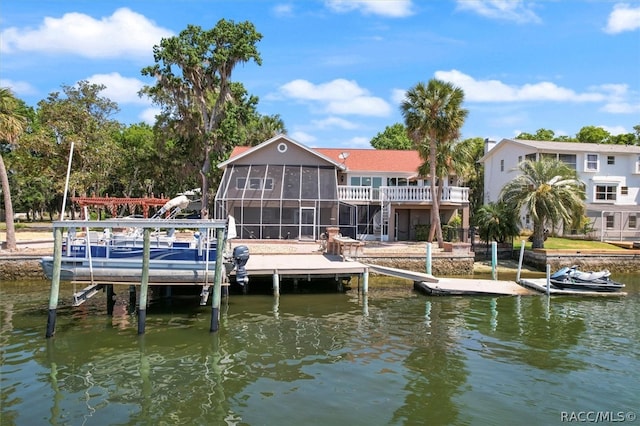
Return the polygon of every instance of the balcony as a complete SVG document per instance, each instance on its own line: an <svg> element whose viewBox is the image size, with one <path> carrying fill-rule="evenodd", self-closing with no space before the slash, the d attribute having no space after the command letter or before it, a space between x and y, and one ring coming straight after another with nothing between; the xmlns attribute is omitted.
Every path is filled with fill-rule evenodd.
<svg viewBox="0 0 640 426"><path fill-rule="evenodd" d="M431 188L426 186L408 186L394 187L384 186L379 188L375 188L363 186L358 186L338 185L338 199L345 202L360 203L401 202L432 203ZM446 186L442 192L441 202L466 203L469 201L469 188L465 187L460 187Z"/></svg>

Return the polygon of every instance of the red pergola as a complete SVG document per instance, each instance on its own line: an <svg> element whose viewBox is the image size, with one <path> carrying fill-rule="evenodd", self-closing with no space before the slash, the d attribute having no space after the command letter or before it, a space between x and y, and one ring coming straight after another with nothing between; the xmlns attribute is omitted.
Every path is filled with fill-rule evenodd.
<svg viewBox="0 0 640 426"><path fill-rule="evenodd" d="M108 209L113 217L117 216L117 209L121 206L128 206L130 212L134 212L136 206L141 206L144 218L148 218L150 207L160 207L167 203L170 199L150 197L138 198L120 198L106 196L108 197L72 197L71 200L83 207L87 206L104 207Z"/></svg>

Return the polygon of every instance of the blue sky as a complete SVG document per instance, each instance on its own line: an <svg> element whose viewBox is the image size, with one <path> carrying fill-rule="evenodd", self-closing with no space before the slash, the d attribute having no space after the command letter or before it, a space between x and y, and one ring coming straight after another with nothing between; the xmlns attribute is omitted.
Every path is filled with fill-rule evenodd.
<svg viewBox="0 0 640 426"><path fill-rule="evenodd" d="M17 96L33 106L51 92L84 80L107 85L104 95L117 102L122 110L115 118L126 124L153 120L155 106L137 96L138 89L153 82L139 73L142 68L153 63L152 48L164 37L176 35L190 23L209 30L221 19L252 22L264 38L258 45L264 64L238 65L233 77L260 99L259 111L264 114L280 114L291 137L311 147L370 147L369 140L390 125L403 121L399 106L405 90L434 78L449 81L465 91L465 107L470 111L461 137L506 138L546 127L557 134L574 136L583 125L601 126L613 134L633 132L633 126L640 124L640 1L480 0L423 1L413 0L173 0L95 1L55 0L3 0L0 17L0 86L11 88Z"/></svg>

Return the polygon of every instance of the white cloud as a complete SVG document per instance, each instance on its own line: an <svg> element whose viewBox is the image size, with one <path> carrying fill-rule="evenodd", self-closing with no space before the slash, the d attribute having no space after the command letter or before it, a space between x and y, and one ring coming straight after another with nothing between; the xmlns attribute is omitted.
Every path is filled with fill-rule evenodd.
<svg viewBox="0 0 640 426"><path fill-rule="evenodd" d="M101 84L106 87L102 95L118 103L129 104L140 104L147 105L151 103L147 98L138 96L138 92L143 88L144 84L140 79L124 77L118 73L114 72L109 74L97 74L87 78L87 81L96 84Z"/></svg>
<svg viewBox="0 0 640 426"><path fill-rule="evenodd" d="M299 131L295 131L289 135L293 139L298 142L305 144L309 144L314 142L318 139L317 138L305 132Z"/></svg>
<svg viewBox="0 0 640 426"><path fill-rule="evenodd" d="M640 28L640 7L633 8L628 4L624 3L620 3L615 5L613 10L609 16L606 28L604 30L606 33L615 34L627 31L633 31Z"/></svg>
<svg viewBox="0 0 640 426"><path fill-rule="evenodd" d="M150 125L154 125L156 121L156 116L160 114L161 110L158 108L147 108L140 113L138 117L140 120Z"/></svg>
<svg viewBox="0 0 640 426"><path fill-rule="evenodd" d="M77 13L68 13L59 18L46 17L38 29L21 29L13 27L0 32L0 50L3 54L18 52L43 52L53 54L67 53L90 58L139 57L146 57L151 55L153 46L160 43L161 39L174 35L170 30L160 27L142 15L134 12L127 8L120 8L110 16L99 20L85 14Z"/></svg>
<svg viewBox="0 0 640 426"><path fill-rule="evenodd" d="M466 100L472 102L513 102L536 101L577 102L600 102L606 100L608 94L596 91L577 93L573 90L559 86L551 82L542 82L520 85L509 85L497 80L478 80L457 70L449 71L436 71L435 78L450 82L464 90Z"/></svg>
<svg viewBox="0 0 640 426"><path fill-rule="evenodd" d="M370 96L367 91L359 86L356 82L343 79L338 79L325 83L316 85L306 80L297 79L285 84L279 88L283 97L309 103L320 108L324 113L344 115L387 116L392 112L389 104L381 98Z"/></svg>
<svg viewBox="0 0 640 426"><path fill-rule="evenodd" d="M399 105L406 99L406 90L402 89L393 89L391 94L391 98L393 103Z"/></svg>
<svg viewBox="0 0 640 426"><path fill-rule="evenodd" d="M0 87L10 88L14 95L18 96L32 95L37 93L37 91L30 83L23 81L15 81L8 79L0 79Z"/></svg>
<svg viewBox="0 0 640 426"><path fill-rule="evenodd" d="M598 125L600 126L595 126L601 128L605 130L610 133L610 134L615 136L617 135L630 133L622 126L612 126Z"/></svg>
<svg viewBox="0 0 640 426"><path fill-rule="evenodd" d="M337 117L330 117L323 120L312 120L312 124L319 129L334 128L339 128L348 130L352 130L357 128L358 126L354 123L350 121Z"/></svg>
<svg viewBox="0 0 640 426"><path fill-rule="evenodd" d="M289 17L293 16L293 5L288 3L286 4L282 3L284 4L279 4L277 5L272 9L274 14L275 15L279 17Z"/></svg>
<svg viewBox="0 0 640 426"><path fill-rule="evenodd" d="M365 14L379 15L393 18L409 16L413 14L411 0L395 0L391 1L371 0L328 0L324 3L332 10L339 13L343 13L350 12L354 10L358 10Z"/></svg>
<svg viewBox="0 0 640 426"><path fill-rule="evenodd" d="M475 12L479 15L487 18L511 21L518 23L539 23L542 21L533 10L529 4L523 0L456 0L458 10L469 11Z"/></svg>
<svg viewBox="0 0 640 426"><path fill-rule="evenodd" d="M371 140L370 138L362 137L352 137L345 146L352 148L371 148Z"/></svg>

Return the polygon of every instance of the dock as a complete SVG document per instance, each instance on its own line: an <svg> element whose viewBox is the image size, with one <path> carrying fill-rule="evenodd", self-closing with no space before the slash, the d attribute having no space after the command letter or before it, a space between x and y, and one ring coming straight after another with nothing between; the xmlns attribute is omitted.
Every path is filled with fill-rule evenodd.
<svg viewBox="0 0 640 426"><path fill-rule="evenodd" d="M369 266L360 262L352 261L342 261L341 256L337 255L307 254L251 254L246 266L247 272L250 278L261 276L271 276L277 273L280 278L324 278L348 276L360 274L364 274L367 270Z"/></svg>
<svg viewBox="0 0 640 426"><path fill-rule="evenodd" d="M414 289L430 295L488 295L497 296L528 295L537 294L533 290L523 287L512 281L479 279L469 278L437 278L430 274L368 264L371 271L390 276L411 280L414 282Z"/></svg>
<svg viewBox="0 0 640 426"><path fill-rule="evenodd" d="M451 278L441 278L436 282L414 282L414 288L430 295L473 295L504 296L533 295L538 293L530 289L511 281L500 280Z"/></svg>

